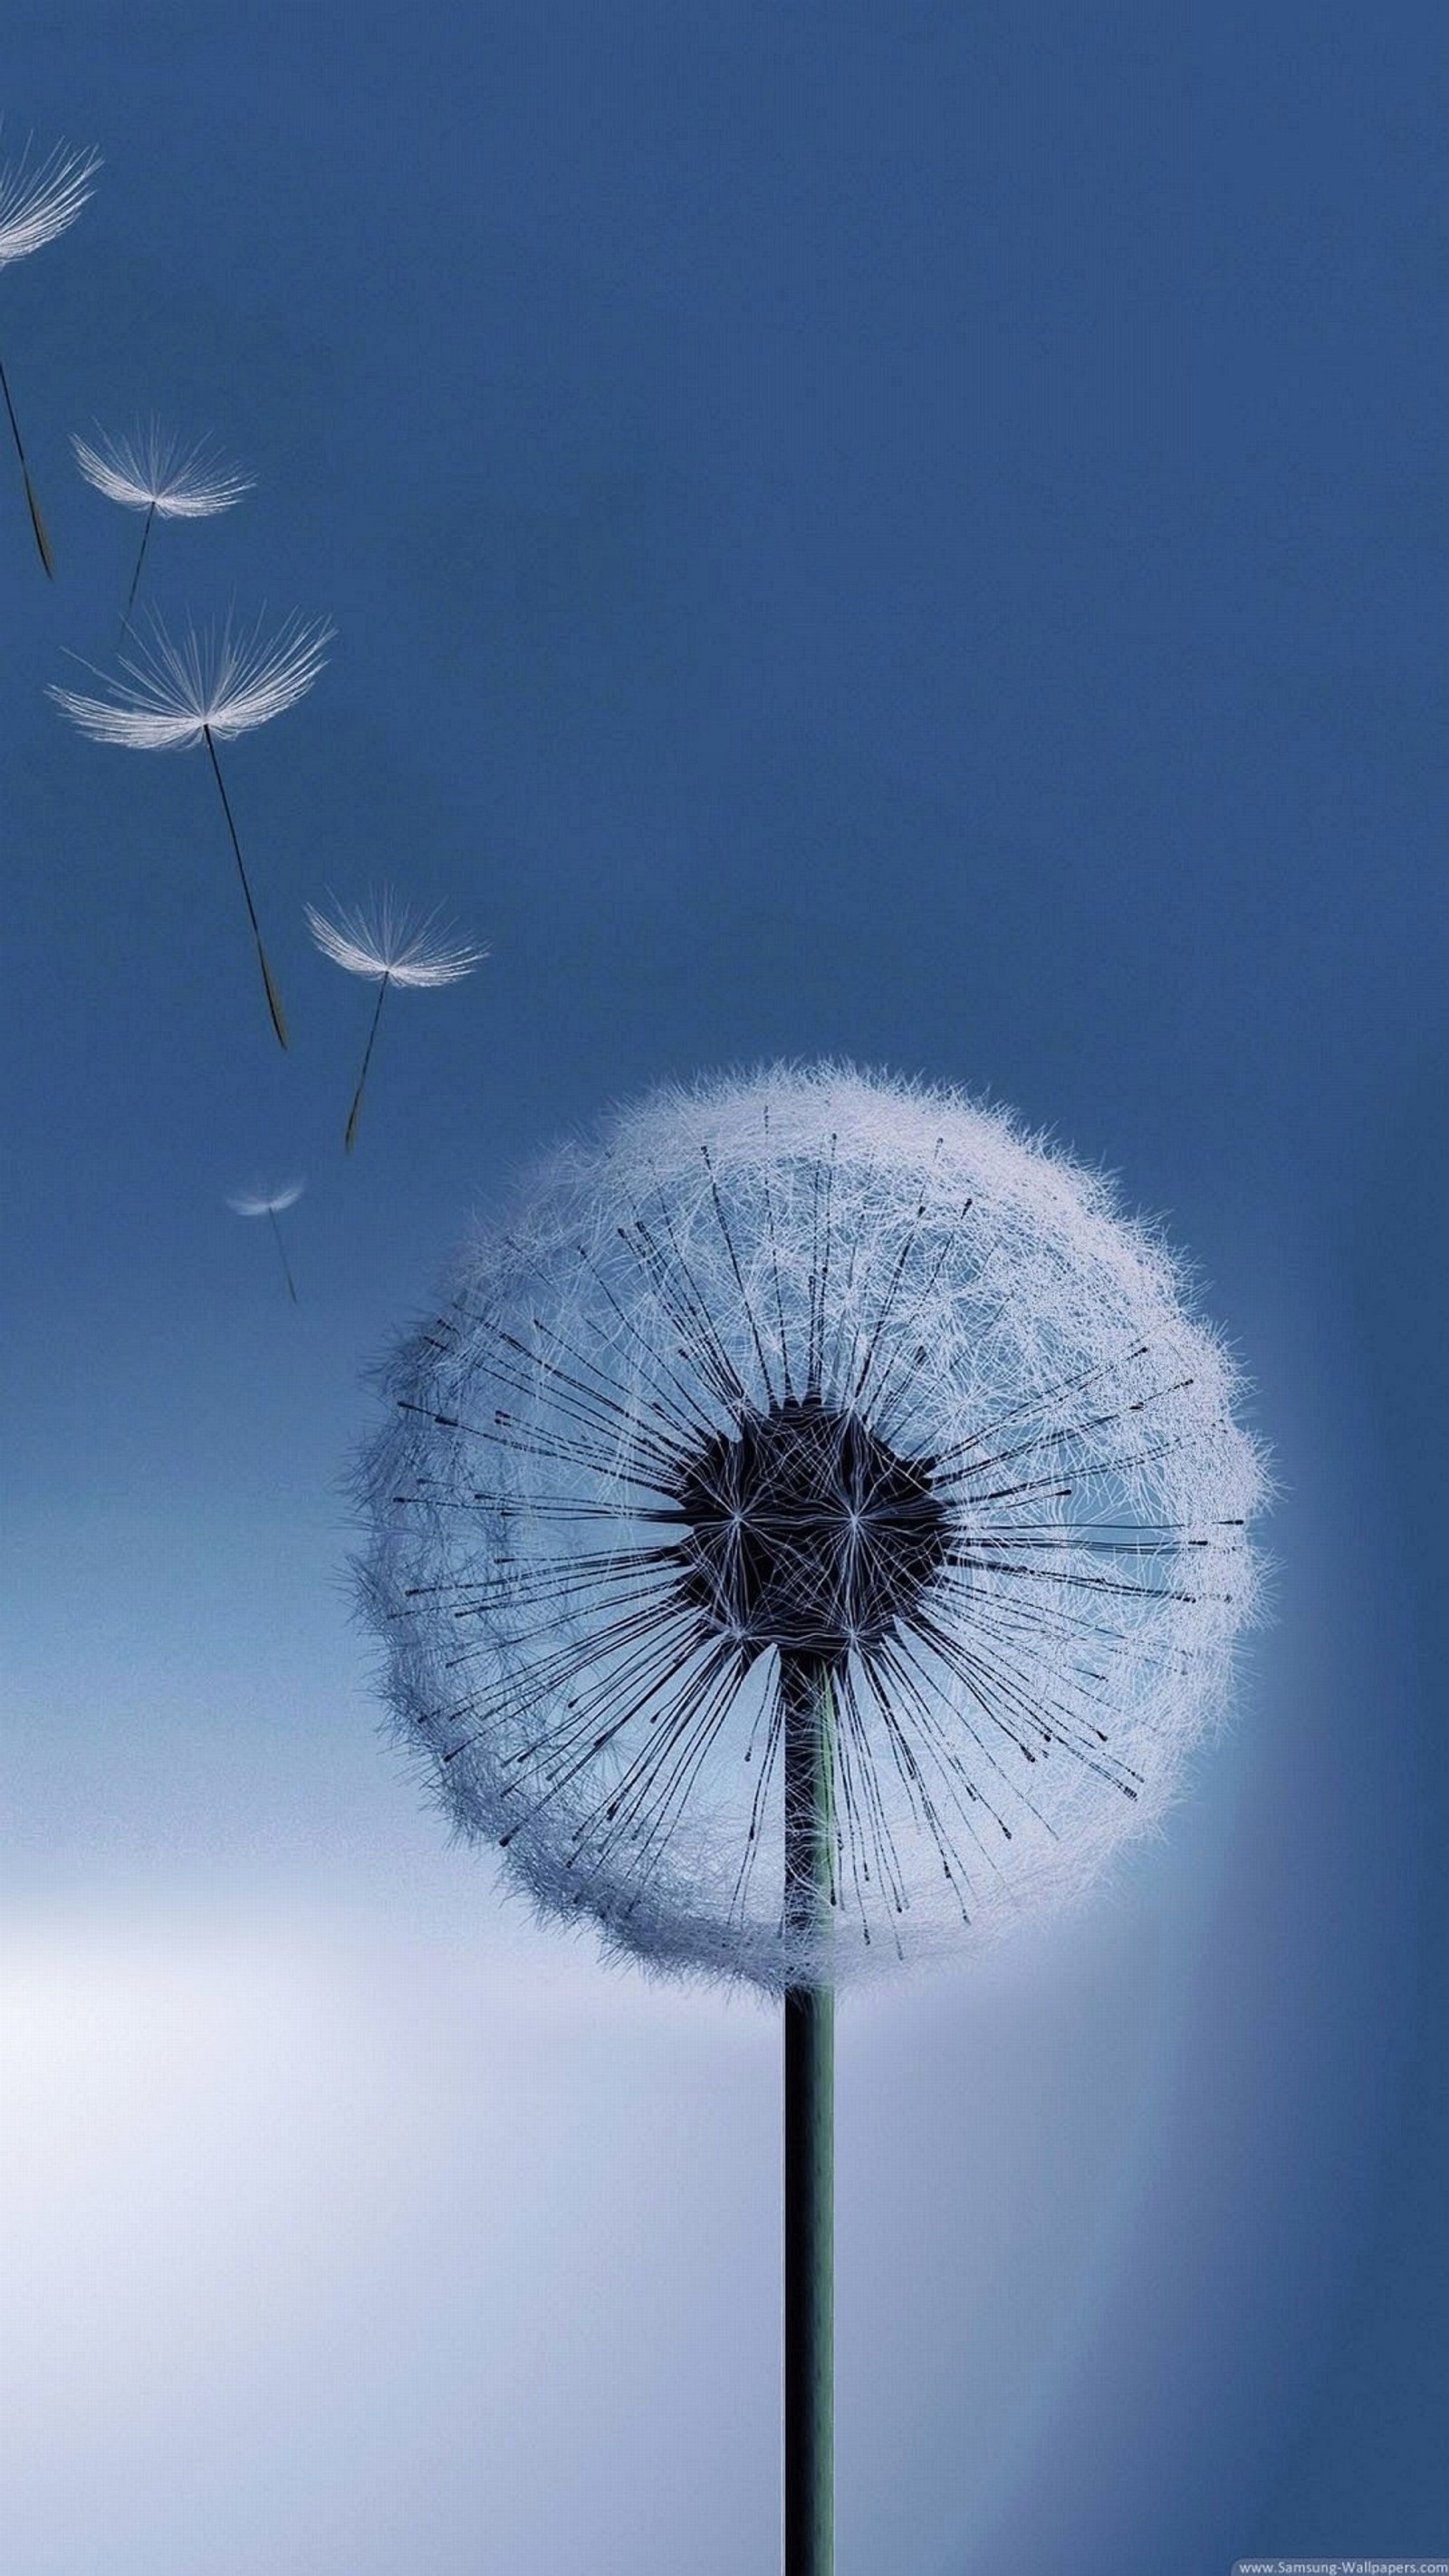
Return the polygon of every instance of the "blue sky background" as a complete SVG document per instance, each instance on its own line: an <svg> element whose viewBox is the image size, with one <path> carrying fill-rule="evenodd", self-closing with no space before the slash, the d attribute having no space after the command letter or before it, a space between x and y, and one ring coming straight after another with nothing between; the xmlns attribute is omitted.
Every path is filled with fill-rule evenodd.
<svg viewBox="0 0 1449 2576"><path fill-rule="evenodd" d="M9 1246L6 2028L18 2071L4 2511L12 2576L551 2576L769 2567L777 2529L777 2032L755 2006L640 1986L500 1908L486 1863L450 1848L375 1735L366 1650L347 1617L342 1469L369 1411L359 1373L426 1297L452 1241L558 1131L662 1075L832 1050L1008 1099L1166 1219L1247 1361L1278 1468L1276 1623L1255 1645L1241 1714L1163 1840L1076 1926L844 2016L840 2074L840 2575L1216 2576L1250 2552L1449 2552L1444 1628L1439 1477L1444 1445L1446 44L1440 11L805 3L183 10L79 0L65 20L18 0L7 15L3 149L63 136L106 154L94 201L67 238L0 277L0 341L60 564L46 586L13 470L0 479ZM111 654L137 529L74 474L67 436L150 413L218 436L259 488L229 519L157 532L150 596L174 615L330 613L339 641L312 697L234 749L227 769L295 1044L272 1043L221 822L199 756L138 756L82 741L42 692ZM395 1003L351 1162L340 1139L369 997L310 950L301 904L393 882L494 947L468 985ZM297 1173L297 1310L228 1191Z"/></svg>

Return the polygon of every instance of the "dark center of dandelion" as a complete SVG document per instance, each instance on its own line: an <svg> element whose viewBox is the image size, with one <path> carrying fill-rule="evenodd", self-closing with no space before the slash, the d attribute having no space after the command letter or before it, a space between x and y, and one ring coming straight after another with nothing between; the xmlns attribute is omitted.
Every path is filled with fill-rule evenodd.
<svg viewBox="0 0 1449 2576"><path fill-rule="evenodd" d="M728 1633L754 1647L839 1661L853 1648L877 1644L914 1608L947 1555L952 1516L931 1490L930 1462L913 1461L892 1450L859 1416L813 1397L790 1396L700 1443L676 1490L689 1533L677 1544L683 1596Z"/></svg>

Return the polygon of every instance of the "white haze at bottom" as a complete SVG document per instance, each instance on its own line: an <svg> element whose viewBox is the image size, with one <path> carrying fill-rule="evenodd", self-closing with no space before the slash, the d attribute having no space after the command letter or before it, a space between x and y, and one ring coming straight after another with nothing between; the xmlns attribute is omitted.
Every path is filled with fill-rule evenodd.
<svg viewBox="0 0 1449 2576"><path fill-rule="evenodd" d="M350 2576L535 2576L583 2565L595 2576L727 2576L773 2563L778 2543L778 2031L769 2009L594 1969L583 1952L513 1933L485 1950L477 1920L381 1926L362 1909L240 1900L215 1906L125 1903L13 1919L3 1942L3 2039L13 2109L4 2148L6 2357L0 2368L0 2509L11 2576ZM843 2576L890 2551L900 2570L956 2565L1007 2506L1125 2215L1161 2033L1161 1983L1153 1916L1134 1906L952 1980L842 2011L840 2053L840 2557Z"/></svg>

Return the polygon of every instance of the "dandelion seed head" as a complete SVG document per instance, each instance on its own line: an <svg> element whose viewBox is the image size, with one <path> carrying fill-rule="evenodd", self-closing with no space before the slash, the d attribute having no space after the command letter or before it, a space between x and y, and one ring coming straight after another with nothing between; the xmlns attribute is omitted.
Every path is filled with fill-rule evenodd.
<svg viewBox="0 0 1449 2576"><path fill-rule="evenodd" d="M973 1945L1079 1894L1130 1840L1157 1824L1181 1784L1186 1756L1229 1701L1233 1644L1257 1597L1248 1525L1264 1497L1263 1467L1235 1415L1236 1375L1219 1337L1192 1313L1168 1251L1118 1212L1108 1184L961 1096L826 1064L660 1092L555 1156L521 1197L512 1221L464 1250L440 1315L400 1347L382 1381L391 1412L358 1470L370 1537L359 1575L394 1718L455 1827L505 1847L510 1874L546 1913L592 1917L608 1946L664 1969L787 1986L848 1981ZM784 1739L803 1676L827 1682L833 1711L830 1819L819 1828L824 1914L787 1904Z"/></svg>
<svg viewBox="0 0 1449 2576"><path fill-rule="evenodd" d="M44 156L34 154L28 142L17 158L0 164L0 268L26 257L64 232L75 220L93 192L90 184L101 164L101 156L93 151L78 151L59 143Z"/></svg>
<svg viewBox="0 0 1449 2576"><path fill-rule="evenodd" d="M100 432L96 446L73 434L71 442L81 474L105 496L123 506L153 513L159 518L196 519L214 515L233 507L254 487L255 478L228 467L208 437L185 443L154 418L130 432L112 437Z"/></svg>
<svg viewBox="0 0 1449 2576"><path fill-rule="evenodd" d="M271 1191L260 1185L251 1191L228 1196L226 1204L235 1212L243 1217L258 1218L279 1213L295 1204L300 1198L306 1186L304 1178L299 1177Z"/></svg>
<svg viewBox="0 0 1449 2576"><path fill-rule="evenodd" d="M445 986L463 978L490 953L487 946L461 943L439 932L437 911L422 917L400 904L387 889L369 907L348 908L334 905L335 920L308 903L304 908L311 933L321 951L346 971L365 979L419 989Z"/></svg>
<svg viewBox="0 0 1449 2576"><path fill-rule="evenodd" d="M200 743L208 731L218 741L230 740L267 722L297 702L311 688L326 663L326 649L335 631L328 622L294 617L270 635L259 622L249 630L225 623L172 636L154 616L145 641L135 641L119 662L122 676L110 681L110 698L93 698L52 685L47 693L90 738L131 748L184 749Z"/></svg>

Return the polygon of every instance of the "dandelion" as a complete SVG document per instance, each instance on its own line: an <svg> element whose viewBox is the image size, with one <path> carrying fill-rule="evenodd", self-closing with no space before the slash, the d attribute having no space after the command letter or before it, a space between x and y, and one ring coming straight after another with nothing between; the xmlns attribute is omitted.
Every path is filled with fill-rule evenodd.
<svg viewBox="0 0 1449 2576"><path fill-rule="evenodd" d="M126 435L109 438L100 433L97 447L73 434L71 443L82 475L103 495L124 507L145 512L142 532L122 621L123 636L129 624L154 519L197 519L216 515L236 505L254 486L254 479L227 466L208 438L186 445L154 419Z"/></svg>
<svg viewBox="0 0 1449 2576"><path fill-rule="evenodd" d="M267 640L259 624L249 633L233 630L232 623L173 639L153 617L151 640L120 659L125 678L112 681L110 699L97 699L52 686L48 695L94 740L140 749L183 749L204 743L219 794L240 878L274 1032L284 1049L288 1042L285 1017L263 945L254 900L215 746L268 722L300 699L319 677L334 630L325 622L293 619Z"/></svg>
<svg viewBox="0 0 1449 2576"><path fill-rule="evenodd" d="M295 1204L305 1189L305 1179L299 1178L271 1192L262 1189L229 1197L226 1204L239 1215L250 1218L266 1218L270 1226L291 1302L298 1303L297 1294L280 1228L277 1221L279 1214Z"/></svg>
<svg viewBox="0 0 1449 2576"><path fill-rule="evenodd" d="M457 1829L503 1848L513 1880L548 1914L591 1917L607 1945L657 1969L751 1982L784 2002L787 2576L825 2576L831 2563L831 2231L833 1990L847 1982L975 1944L1076 1895L1169 1805L1189 1751L1227 1699L1233 1641L1256 1595L1247 1527L1264 1487L1222 1344L1186 1308L1169 1254L1116 1211L1107 1185L960 1096L823 1066L657 1094L545 1167L509 1224L464 1251L443 1313L402 1345L382 1380L393 1412L359 1468L370 1533L361 1596L386 1650L386 1690L398 1727Z"/></svg>
<svg viewBox="0 0 1449 2576"><path fill-rule="evenodd" d="M90 183L100 165L100 155L57 145L47 156L33 156L28 143L17 160L0 165L0 269L24 258L57 237L75 220L92 193ZM0 363L0 387L19 460L33 533L44 569L53 579L55 568L53 553L32 481L8 381Z"/></svg>
<svg viewBox="0 0 1449 2576"><path fill-rule="evenodd" d="M346 971L378 984L378 993L345 1131L345 1152L353 1151L364 1089L384 1000L391 986L420 989L441 987L460 980L489 954L488 947L460 944L436 933L437 913L419 919L398 906L386 890L371 912L339 908L335 922L309 904L304 907L309 927L319 949Z"/></svg>

